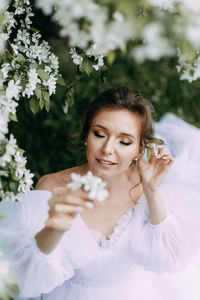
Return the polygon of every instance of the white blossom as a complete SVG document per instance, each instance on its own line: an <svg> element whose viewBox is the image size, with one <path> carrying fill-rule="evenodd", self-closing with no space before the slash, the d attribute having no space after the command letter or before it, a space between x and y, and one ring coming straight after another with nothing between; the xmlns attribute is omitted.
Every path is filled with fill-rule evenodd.
<svg viewBox="0 0 200 300"><path fill-rule="evenodd" d="M5 46L5 40L1 37L1 33L0 36L0 53L4 50Z"/></svg>
<svg viewBox="0 0 200 300"><path fill-rule="evenodd" d="M170 44L168 39L164 37L163 32L164 34L164 30L161 23L155 23L155 22L147 25L144 29L142 34L143 40L144 41L143 45L135 47L132 52L133 55L136 60L140 63L144 62L145 59L158 60L164 56L170 56L175 55L175 50Z"/></svg>
<svg viewBox="0 0 200 300"><path fill-rule="evenodd" d="M180 77L181 80L186 80L191 83L192 82L198 79L200 79L200 54L198 54L197 58L192 65L186 62L183 56L183 54L182 56L179 50L179 64L176 66L179 73L181 74Z"/></svg>
<svg viewBox="0 0 200 300"><path fill-rule="evenodd" d="M10 37L10 42L12 53L10 64L4 62L1 66L0 81L0 145L1 149L0 162L0 201L13 201L20 200L21 193L25 193L29 191L33 182L32 179L33 175L30 171L26 169L26 164L27 160L22 151L18 149L16 141L12 135L8 138L5 137L8 132L8 123L11 117L16 114L16 109L18 102L20 96L29 96L34 95L35 90L40 83L42 90L49 90L49 94L55 93L56 87L56 83L59 72L59 67L58 58L50 51L50 47L48 43L40 40L42 35L37 32L30 31L30 27L32 23L31 18L33 15L29 0L15 0L12 7L13 13L5 9L9 1L2 0L0 4L0 9L4 10L1 15L0 34L0 51L4 51L5 43ZM45 81L40 79L36 69L38 65L42 65L41 69L45 70L49 75L49 80ZM13 183L13 190L4 190L3 180ZM13 40L11 35L13 28L17 28L16 38ZM25 83L25 86L22 92L22 87Z"/></svg>
<svg viewBox="0 0 200 300"><path fill-rule="evenodd" d="M19 95L20 91L22 88L23 87L19 86L20 82L18 79L15 83L14 80L10 80L8 84L8 86L6 90L6 97L8 100L12 100L14 98L17 100L19 100Z"/></svg>
<svg viewBox="0 0 200 300"><path fill-rule="evenodd" d="M49 57L49 59L53 69L54 69L57 73L59 68L59 64L58 57L54 54L52 53Z"/></svg>
<svg viewBox="0 0 200 300"><path fill-rule="evenodd" d="M78 65L82 65L83 59L83 57L78 54L75 49L74 47L73 49L71 49L70 53L73 61L74 63L74 64Z"/></svg>
<svg viewBox="0 0 200 300"><path fill-rule="evenodd" d="M29 99L31 95L33 95L35 90L37 86L37 83L40 83L41 81L38 77L38 76L37 72L35 68L31 68L28 72L28 76L29 80L28 84L26 85L26 89L22 92L23 96L27 95L28 97Z"/></svg>
<svg viewBox="0 0 200 300"><path fill-rule="evenodd" d="M8 74L8 73L11 69L11 67L9 63L4 63L1 67L1 71L3 75L3 79L5 80L7 78Z"/></svg>
<svg viewBox="0 0 200 300"><path fill-rule="evenodd" d="M3 138L4 140L5 134L9 133L8 132L8 128L9 116L8 112L2 109L0 109L0 142Z"/></svg>
<svg viewBox="0 0 200 300"><path fill-rule="evenodd" d="M17 38L15 39L16 43L17 41L20 46L21 43L25 43L24 44L27 48L30 44L30 41L29 34L25 29L21 30L22 29L18 30L17 34Z"/></svg>
<svg viewBox="0 0 200 300"><path fill-rule="evenodd" d="M86 191L89 192L88 196L90 200L95 200L95 199L101 202L105 200L109 195L109 192L105 189L106 183L107 182L103 182L101 178L93 175L91 171L89 171L83 176L79 175L81 174L72 173L71 176L72 182L68 183L67 186L68 187L75 191L81 188Z"/></svg>
<svg viewBox="0 0 200 300"><path fill-rule="evenodd" d="M107 7L96 3L92 0L79 0L47 1L41 1L37 0L36 5L48 14L53 13L53 20L57 22L61 28L60 35L69 37L71 47L78 47L85 51L86 55L91 56L91 49L89 50L91 42L97 46L95 60L99 57L99 62L93 66L97 71L103 65L101 55L104 56L111 50L121 49L125 48L127 41L132 39L135 35L133 24L119 12L114 12L111 20L110 21L109 11ZM73 61L76 65L81 66L83 61L83 56L71 51ZM79 24L79 20L83 18L88 24L87 29L80 29ZM55 3L56 10L52 10Z"/></svg>
<svg viewBox="0 0 200 300"><path fill-rule="evenodd" d="M1 0L0 3L0 11L4 11L8 5L9 3L9 1L7 0Z"/></svg>
<svg viewBox="0 0 200 300"><path fill-rule="evenodd" d="M81 188L83 183L82 182L82 176L80 174L72 173L70 176L72 180L73 181L69 183L68 182L67 187L73 190L74 191L75 191Z"/></svg>
<svg viewBox="0 0 200 300"><path fill-rule="evenodd" d="M97 72L101 66L102 67L104 64L103 55L101 55L98 57L98 61L97 64L94 64L93 67Z"/></svg>
<svg viewBox="0 0 200 300"><path fill-rule="evenodd" d="M50 75L50 77L44 85L47 85L49 90L49 95L52 96L50 95L55 94L56 90L56 83L57 79L54 75Z"/></svg>

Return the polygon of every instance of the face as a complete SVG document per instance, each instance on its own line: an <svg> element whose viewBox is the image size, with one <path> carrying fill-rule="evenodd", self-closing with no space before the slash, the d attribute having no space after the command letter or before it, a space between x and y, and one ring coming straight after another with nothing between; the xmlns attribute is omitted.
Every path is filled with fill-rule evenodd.
<svg viewBox="0 0 200 300"><path fill-rule="evenodd" d="M126 110L103 109L93 118L89 132L86 140L87 142L87 155L88 165L93 174L106 180L111 177L127 171L131 163L139 155L139 149L141 130L141 120L138 115Z"/></svg>

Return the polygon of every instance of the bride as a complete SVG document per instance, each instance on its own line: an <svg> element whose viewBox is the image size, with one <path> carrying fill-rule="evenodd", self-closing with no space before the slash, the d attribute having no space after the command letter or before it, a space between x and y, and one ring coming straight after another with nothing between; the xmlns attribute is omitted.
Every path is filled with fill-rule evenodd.
<svg viewBox="0 0 200 300"><path fill-rule="evenodd" d="M20 286L20 296L15 299L32 298L50 300L87 300L109 300L113 298L117 300L168 300L197 300L200 296L200 288L191 282L199 272L197 265L200 247L199 227L200 195L194 185L188 181L179 164L174 163L172 155L154 135L152 124L151 105L139 95L137 91L123 88L115 90L110 89L100 95L88 108L81 136L86 145L87 164L44 176L39 180L34 191L22 196L22 201L18 203L2 203L0 210L6 217L1 221L0 232L6 252ZM67 187L73 172L83 175L89 171L106 181L109 195L103 202L90 200L87 192L82 190L74 191ZM170 140L176 132L166 132L166 120L155 126L159 137ZM150 153L149 161L144 155L152 144L154 149ZM177 158L177 147L172 143L172 151ZM186 171L192 170L184 166ZM169 128L171 123L167 121ZM180 140L179 134L176 140Z"/></svg>

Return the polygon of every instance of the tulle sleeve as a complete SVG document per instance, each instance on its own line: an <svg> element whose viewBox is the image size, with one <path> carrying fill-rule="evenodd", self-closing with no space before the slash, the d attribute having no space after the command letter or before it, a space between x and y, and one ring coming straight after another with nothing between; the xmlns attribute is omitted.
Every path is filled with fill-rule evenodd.
<svg viewBox="0 0 200 300"><path fill-rule="evenodd" d="M4 216L0 223L0 236L2 245L6 255L11 264L13 273L18 281L20 289L20 296L25 297L36 297L43 293L48 293L54 289L57 286L61 285L64 281L73 276L73 270L66 255L63 250L62 243L59 243L52 253L48 255L42 253L37 246L34 238L35 234L43 228L48 215L48 200L51 196L51 192L45 191L32 191L25 195L22 196L22 201L13 203L0 203L0 215Z"/></svg>
<svg viewBox="0 0 200 300"><path fill-rule="evenodd" d="M200 246L200 194L191 188L179 185L167 185L161 189L161 194L167 213L167 217L160 224L154 225L150 223L147 204L144 204L145 208L144 207L137 212L140 214L141 225L136 238L131 241L132 253L135 261L146 269L157 273L170 272L179 272L185 269L199 252Z"/></svg>

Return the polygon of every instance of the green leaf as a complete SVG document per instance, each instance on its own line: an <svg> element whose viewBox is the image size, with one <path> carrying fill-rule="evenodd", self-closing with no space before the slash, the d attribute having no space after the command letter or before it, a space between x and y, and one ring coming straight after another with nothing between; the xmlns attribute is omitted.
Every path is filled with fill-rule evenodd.
<svg viewBox="0 0 200 300"><path fill-rule="evenodd" d="M26 88L26 84L23 80L22 82L21 80L20 85L22 88L22 93Z"/></svg>
<svg viewBox="0 0 200 300"><path fill-rule="evenodd" d="M13 168L10 173L11 173L11 177L14 181L18 181L18 179L16 175L15 174L15 170Z"/></svg>
<svg viewBox="0 0 200 300"><path fill-rule="evenodd" d="M39 106L39 101L35 98L32 97L30 100L30 108L33 113L36 114L37 110L38 112Z"/></svg>
<svg viewBox="0 0 200 300"><path fill-rule="evenodd" d="M50 77L48 73L42 69L37 69L37 72L39 76L42 80L47 81L49 78Z"/></svg>
<svg viewBox="0 0 200 300"><path fill-rule="evenodd" d="M17 284L13 282L13 283L9 285L8 290L9 288L9 294L12 294L13 296L13 294L17 296L19 295L19 288Z"/></svg>
<svg viewBox="0 0 200 300"><path fill-rule="evenodd" d="M26 60L24 56L20 53L19 53L16 58L17 61L21 62L25 62Z"/></svg>
<svg viewBox="0 0 200 300"><path fill-rule="evenodd" d="M66 84L62 76L59 76L57 80L57 83L62 86L66 86Z"/></svg>
<svg viewBox="0 0 200 300"><path fill-rule="evenodd" d="M16 114L9 114L10 121L11 120L17 122L18 122Z"/></svg>
<svg viewBox="0 0 200 300"><path fill-rule="evenodd" d="M85 59L82 64L81 69L89 76L93 70L92 62L89 60Z"/></svg>
<svg viewBox="0 0 200 300"><path fill-rule="evenodd" d="M38 68L38 64L34 62L35 63L32 63L30 64L30 68L35 69L33 68Z"/></svg>
<svg viewBox="0 0 200 300"><path fill-rule="evenodd" d="M71 95L71 96L68 102L69 108L73 106L74 102L74 95Z"/></svg>
<svg viewBox="0 0 200 300"><path fill-rule="evenodd" d="M42 93L42 92L40 88L38 86L35 90L35 94L38 100L39 98L40 100Z"/></svg>
<svg viewBox="0 0 200 300"><path fill-rule="evenodd" d="M25 150L21 148L17 147L17 151L18 151L23 154L24 152L25 154Z"/></svg>
<svg viewBox="0 0 200 300"><path fill-rule="evenodd" d="M114 51L109 51L107 55L107 61L109 65L113 65L112 64L114 61L116 57L116 55Z"/></svg>
<svg viewBox="0 0 200 300"><path fill-rule="evenodd" d="M3 80L4 79L2 71L0 71L0 80Z"/></svg>
<svg viewBox="0 0 200 300"><path fill-rule="evenodd" d="M14 76L14 80L17 81L20 79L18 75L15 74Z"/></svg>
<svg viewBox="0 0 200 300"><path fill-rule="evenodd" d="M20 45L19 44L18 48L20 52L24 52L25 48L24 46Z"/></svg>
<svg viewBox="0 0 200 300"><path fill-rule="evenodd" d="M41 97L39 101L39 105L41 110L43 109L45 103L42 97Z"/></svg>
<svg viewBox="0 0 200 300"><path fill-rule="evenodd" d="M18 182L12 181L10 183L9 181L9 186L11 191L15 194L17 193L18 189Z"/></svg>
<svg viewBox="0 0 200 300"><path fill-rule="evenodd" d="M49 93L47 91L43 91L42 93L44 101L49 103L50 97L49 98Z"/></svg>
<svg viewBox="0 0 200 300"><path fill-rule="evenodd" d="M39 33L41 31L36 28L32 27L29 29L34 32L38 32Z"/></svg>
<svg viewBox="0 0 200 300"><path fill-rule="evenodd" d="M48 113L50 109L50 102L45 101L45 108Z"/></svg>
<svg viewBox="0 0 200 300"><path fill-rule="evenodd" d="M147 160L149 161L151 156L152 150L151 148L147 148Z"/></svg>

